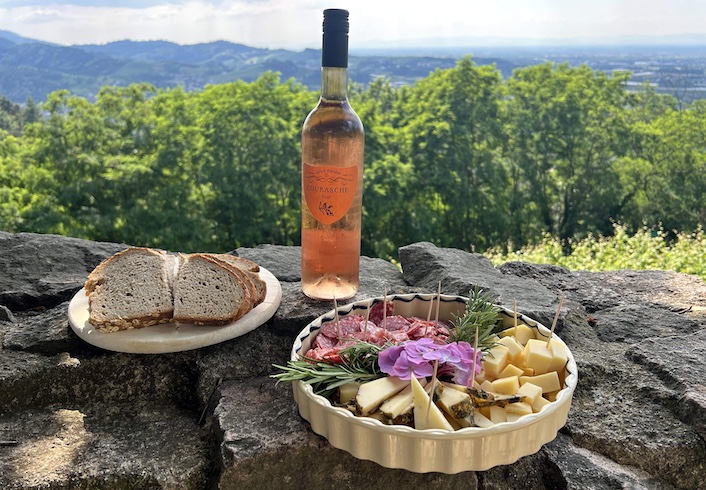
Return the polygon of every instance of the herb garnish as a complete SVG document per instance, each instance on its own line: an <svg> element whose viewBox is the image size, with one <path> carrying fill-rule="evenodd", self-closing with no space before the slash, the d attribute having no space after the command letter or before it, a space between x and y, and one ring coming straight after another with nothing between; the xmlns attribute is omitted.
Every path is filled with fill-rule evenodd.
<svg viewBox="0 0 706 490"><path fill-rule="evenodd" d="M496 328L498 323L500 308L492 303L493 299L489 293L481 290L476 286L469 294L469 300L466 305L465 311L463 316L456 316L452 322L454 328L450 330L449 342L467 342L473 345L475 337L476 330L478 330L478 348L484 352L490 349L497 343L492 338L492 334L496 332Z"/></svg>
<svg viewBox="0 0 706 490"><path fill-rule="evenodd" d="M298 380L311 385L315 393L323 396L330 397L338 387L352 381L368 381L385 376L380 370L377 362L379 353L390 345L378 346L368 342L360 341L338 352L342 361L334 363L322 362L304 358L296 361L289 360L286 366L273 365L284 372L270 376L280 382L292 382Z"/></svg>

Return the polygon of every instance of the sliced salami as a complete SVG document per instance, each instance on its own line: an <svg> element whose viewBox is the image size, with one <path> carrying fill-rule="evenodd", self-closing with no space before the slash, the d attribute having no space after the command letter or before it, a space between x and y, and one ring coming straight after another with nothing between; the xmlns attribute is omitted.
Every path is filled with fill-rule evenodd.
<svg viewBox="0 0 706 490"><path fill-rule="evenodd" d="M381 301L372 306L370 311L369 320L379 326L381 325L383 318L383 303L385 306L385 316L393 316L394 307L393 303L389 301L385 302Z"/></svg>

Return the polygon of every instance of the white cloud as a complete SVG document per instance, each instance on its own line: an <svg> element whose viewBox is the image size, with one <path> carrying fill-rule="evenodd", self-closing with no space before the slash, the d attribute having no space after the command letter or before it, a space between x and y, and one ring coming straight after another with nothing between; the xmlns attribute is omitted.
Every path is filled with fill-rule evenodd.
<svg viewBox="0 0 706 490"><path fill-rule="evenodd" d="M322 11L326 8L347 8L351 14L351 48L399 45L415 39L431 39L451 45L459 38L487 39L494 38L567 39L571 38L602 39L609 37L644 34L665 35L683 33L706 33L706 2L694 0L578 0L569 2L561 0L356 0L181 0L122 0L73 0L69 3L58 0L0 0L0 29L11 30L23 36L65 44L100 43L122 39L149 40L163 39L186 44L223 39L261 47L296 49L320 46Z"/></svg>

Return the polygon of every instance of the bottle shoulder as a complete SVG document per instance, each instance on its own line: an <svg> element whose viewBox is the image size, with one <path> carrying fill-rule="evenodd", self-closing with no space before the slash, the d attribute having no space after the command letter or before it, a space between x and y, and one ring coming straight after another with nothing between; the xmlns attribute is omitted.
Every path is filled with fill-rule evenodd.
<svg viewBox="0 0 706 490"><path fill-rule="evenodd" d="M304 131L343 131L351 133L364 133L364 128L362 122L348 101L327 101L322 99L306 118L303 128Z"/></svg>

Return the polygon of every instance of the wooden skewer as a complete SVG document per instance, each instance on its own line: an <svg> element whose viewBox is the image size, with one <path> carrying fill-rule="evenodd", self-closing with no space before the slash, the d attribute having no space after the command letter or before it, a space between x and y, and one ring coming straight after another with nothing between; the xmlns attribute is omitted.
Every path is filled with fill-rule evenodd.
<svg viewBox="0 0 706 490"><path fill-rule="evenodd" d="M341 338L341 333L339 319L337 303L337 301L335 297L333 298L334 306L335 321L338 339L340 342Z"/></svg>
<svg viewBox="0 0 706 490"><path fill-rule="evenodd" d="M431 314L434 304L434 298L430 302L427 318L424 331L424 335L426 337L431 318ZM438 284L437 297L436 295L437 301L437 307L436 312L435 323L438 324L439 311L440 295L441 284L440 280Z"/></svg>
<svg viewBox="0 0 706 490"><path fill-rule="evenodd" d="M518 341L517 334L517 329L518 325L517 314L516 299L514 299L513 302L514 325L514 338L516 342Z"/></svg>
<svg viewBox="0 0 706 490"><path fill-rule="evenodd" d="M365 323L363 333L363 340L367 342L367 331L369 318L371 306L372 306L372 302L367 308L366 311Z"/></svg>
<svg viewBox="0 0 706 490"><path fill-rule="evenodd" d="M386 329L386 311L387 295L387 291L385 287L384 291L383 300L383 318L382 325L383 329Z"/></svg>
<svg viewBox="0 0 706 490"><path fill-rule="evenodd" d="M433 308L434 301L432 297L430 300L428 312L426 319L426 320L427 325L430 321Z"/></svg>
<svg viewBox="0 0 706 490"><path fill-rule="evenodd" d="M430 410L434 394L434 390L435 384L437 380L438 364L439 364L438 359L434 361L434 369L431 382L431 388L429 394L429 401L426 412L426 420L428 421L430 413Z"/></svg>
<svg viewBox="0 0 706 490"><path fill-rule="evenodd" d="M564 299L564 294L562 293L556 313L553 321L547 341L547 347L549 347L550 341L557 323L560 312Z"/></svg>
<svg viewBox="0 0 706 490"><path fill-rule="evenodd" d="M472 375L471 379L470 388L473 388L474 382L475 384L476 368L477 359L478 343L478 327L476 327L475 331L475 335L473 349L474 349L473 356L473 360Z"/></svg>
<svg viewBox="0 0 706 490"><path fill-rule="evenodd" d="M435 319L435 325L438 325L439 314L440 306L441 283L441 281L438 282L437 297L437 303Z"/></svg>

